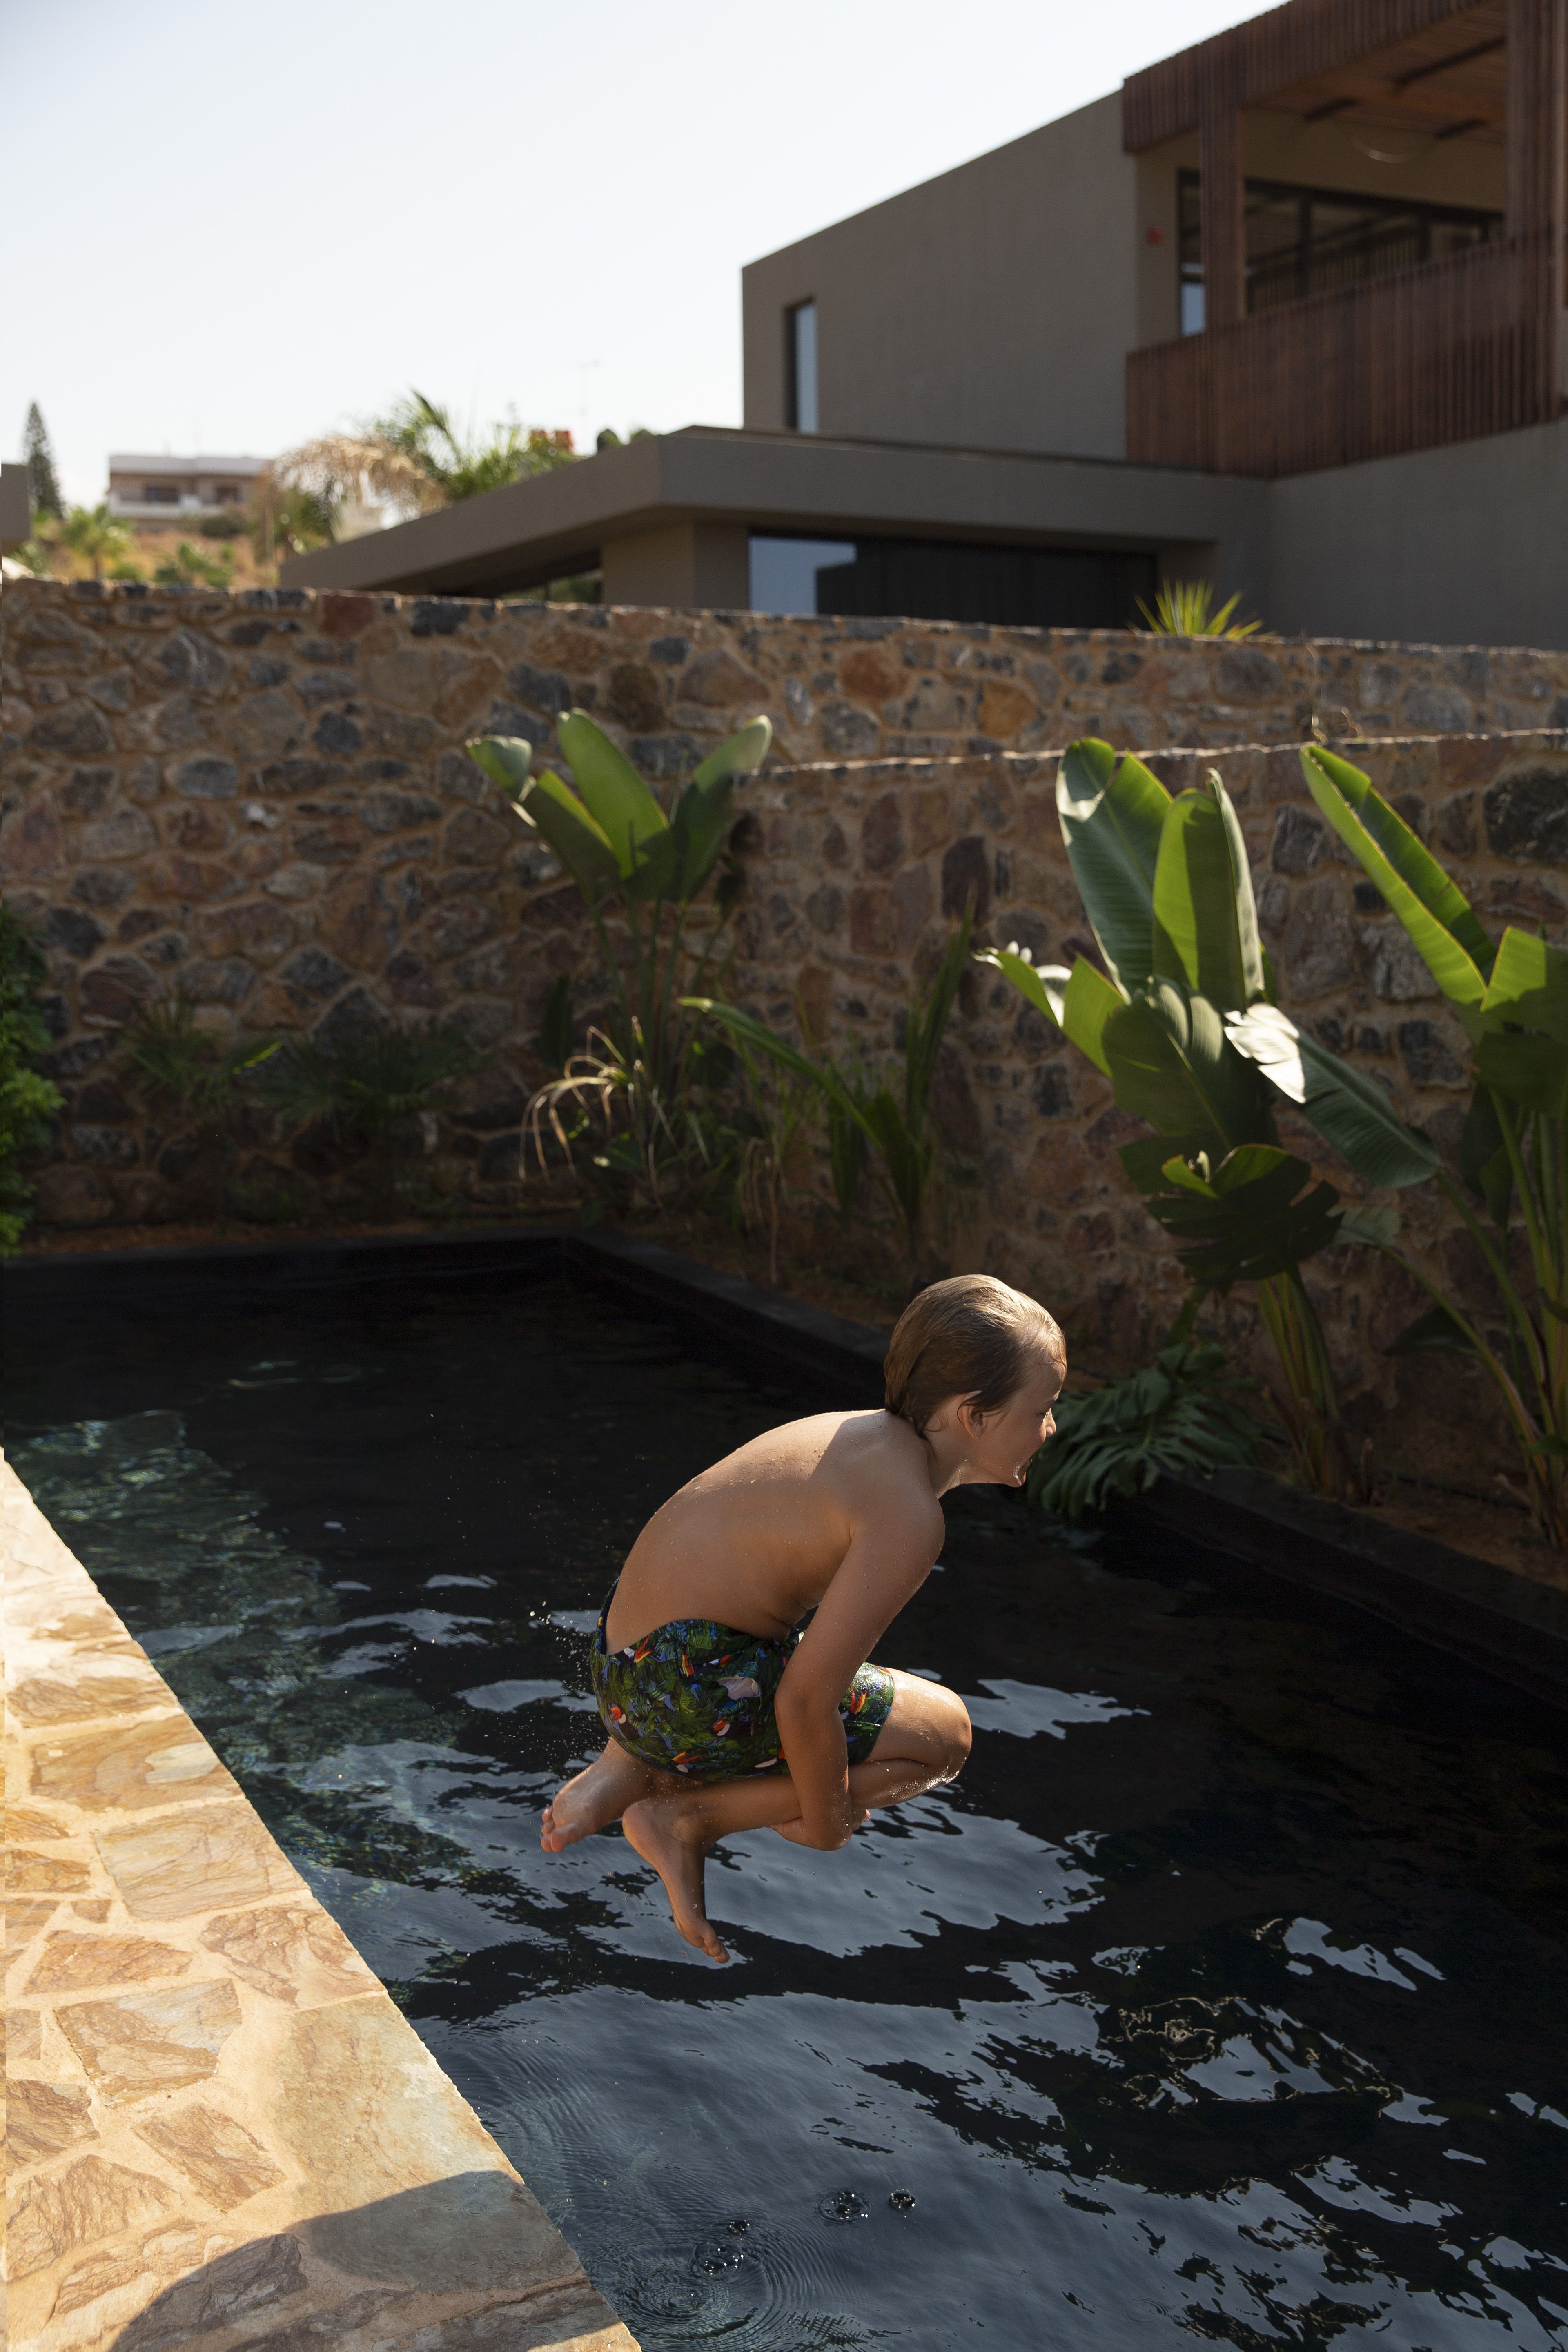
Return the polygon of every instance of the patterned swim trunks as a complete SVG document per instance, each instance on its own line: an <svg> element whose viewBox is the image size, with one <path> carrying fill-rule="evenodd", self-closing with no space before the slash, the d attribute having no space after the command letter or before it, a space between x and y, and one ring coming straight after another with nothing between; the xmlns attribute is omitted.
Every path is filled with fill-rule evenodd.
<svg viewBox="0 0 1568 2352"><path fill-rule="evenodd" d="M709 1621L676 1621L658 1628L634 1645L610 1653L605 1641L606 1602L593 1646L593 1685L601 1717L611 1737L651 1768L707 1781L731 1780L775 1768L782 1759L773 1704L785 1668L802 1635L798 1629L781 1640L760 1637ZM840 1706L851 1765L868 1760L891 1710L895 1687L889 1671L869 1664L860 1666Z"/></svg>

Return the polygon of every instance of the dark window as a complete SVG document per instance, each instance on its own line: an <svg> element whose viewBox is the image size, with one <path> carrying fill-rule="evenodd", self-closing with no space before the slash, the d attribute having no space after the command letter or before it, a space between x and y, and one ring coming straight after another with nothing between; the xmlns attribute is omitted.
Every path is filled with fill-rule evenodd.
<svg viewBox="0 0 1568 2352"><path fill-rule="evenodd" d="M818 430L817 369L817 316L815 299L790 307L785 312L786 420L789 429L813 435Z"/></svg>
<svg viewBox="0 0 1568 2352"><path fill-rule="evenodd" d="M890 540L859 540L853 560L816 569L816 610L826 614L894 616L1047 627L1117 627L1136 620L1138 598L1153 599L1157 568L1152 553L958 544Z"/></svg>
<svg viewBox="0 0 1568 2352"><path fill-rule="evenodd" d="M243 493L239 486L230 483L219 483L215 489L215 502L219 506L238 504L242 502Z"/></svg>
<svg viewBox="0 0 1568 2352"><path fill-rule="evenodd" d="M143 484L143 503L161 505L178 505L180 497L180 489L177 485L165 482L154 482Z"/></svg>
<svg viewBox="0 0 1568 2352"><path fill-rule="evenodd" d="M1502 234L1502 215L1248 180L1245 192L1247 311L1252 314L1458 251ZM1201 332L1205 323L1199 174L1188 170L1179 173L1180 333Z"/></svg>

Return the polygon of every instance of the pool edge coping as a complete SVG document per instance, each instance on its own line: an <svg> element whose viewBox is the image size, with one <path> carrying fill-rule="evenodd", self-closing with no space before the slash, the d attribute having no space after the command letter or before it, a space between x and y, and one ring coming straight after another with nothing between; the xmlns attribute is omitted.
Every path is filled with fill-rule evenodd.
<svg viewBox="0 0 1568 2352"><path fill-rule="evenodd" d="M5 1456L0 1456L0 1518L5 1577L7 2021L9 2308L7 2343L83 2350L158 2322L199 2352L254 2310L271 2325L327 2324L346 2352L368 2341L412 2347L432 2328L501 2311L516 2313L517 2342L542 2352L637 2352L636 2343L521 2177L311 1889ZM417 2277L387 2257L407 2232L421 2247ZM431 2285L429 2262L446 2250L447 2279ZM332 2127L309 2112L321 2084Z"/></svg>

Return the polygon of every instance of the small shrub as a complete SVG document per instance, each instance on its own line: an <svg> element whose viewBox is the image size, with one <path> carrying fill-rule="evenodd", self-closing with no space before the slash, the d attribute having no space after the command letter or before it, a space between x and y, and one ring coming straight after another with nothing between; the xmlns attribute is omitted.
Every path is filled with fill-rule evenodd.
<svg viewBox="0 0 1568 2352"><path fill-rule="evenodd" d="M37 989L47 967L30 934L9 909L0 905L0 1255L16 1251L31 1216L32 1187L22 1171L21 1160L26 1150L43 1142L62 1099L58 1088L42 1074L40 1066L51 1045L37 1000Z"/></svg>
<svg viewBox="0 0 1568 2352"><path fill-rule="evenodd" d="M1206 1476L1222 1466L1248 1466L1254 1462L1263 1431L1235 1398L1249 1385L1226 1369L1226 1352L1215 1345L1189 1341L1164 1349L1149 1366L1088 1396L1062 1398L1056 1407L1057 1433L1036 1455L1026 1482L1028 1502L1040 1512L1076 1522L1103 1508L1109 1496L1146 1491L1163 1475Z"/></svg>

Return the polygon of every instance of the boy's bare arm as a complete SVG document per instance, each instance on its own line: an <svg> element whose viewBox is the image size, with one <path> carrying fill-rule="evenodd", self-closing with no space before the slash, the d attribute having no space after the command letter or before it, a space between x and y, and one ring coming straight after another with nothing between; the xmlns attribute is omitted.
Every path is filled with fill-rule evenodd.
<svg viewBox="0 0 1568 2352"><path fill-rule="evenodd" d="M784 1671L774 1704L781 1744L797 1795L809 1843L827 1850L847 1843L855 1823L848 1791L847 1743L838 1708L854 1675L889 1624L926 1579L941 1548L945 1521L933 1497L922 1497L902 1482L878 1482L857 1515L857 1531L817 1612Z"/></svg>

